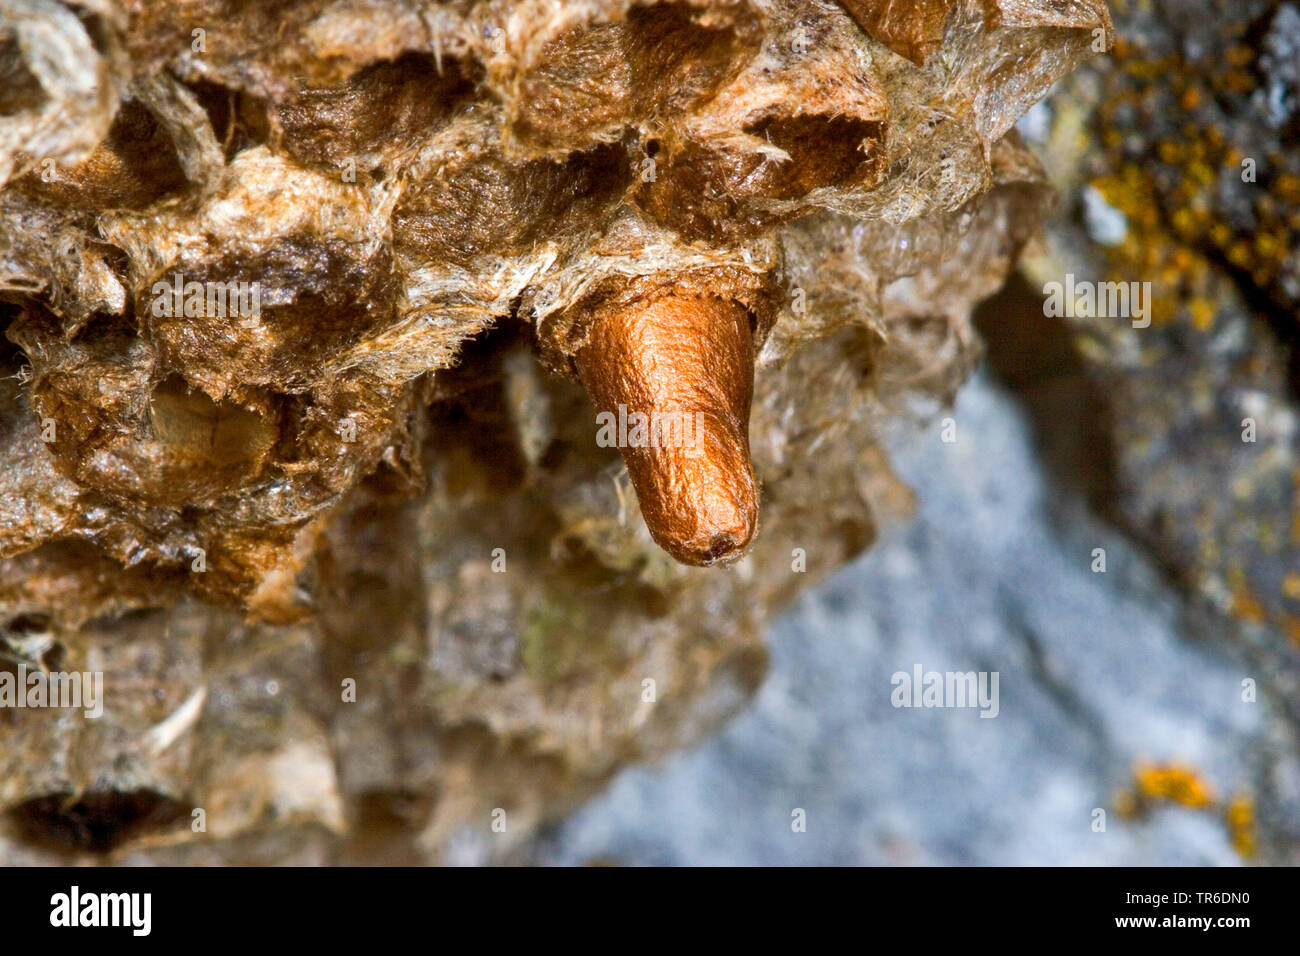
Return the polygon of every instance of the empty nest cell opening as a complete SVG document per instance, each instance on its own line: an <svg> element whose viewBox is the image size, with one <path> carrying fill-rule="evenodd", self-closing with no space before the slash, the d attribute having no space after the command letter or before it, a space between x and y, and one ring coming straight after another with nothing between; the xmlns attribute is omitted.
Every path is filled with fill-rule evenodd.
<svg viewBox="0 0 1300 956"><path fill-rule="evenodd" d="M201 391L191 390L179 376L171 376L154 389L150 404L150 419L155 434L178 459L223 467L258 461L270 448L278 436L278 428L256 412L228 402L217 402Z"/></svg>
<svg viewBox="0 0 1300 956"><path fill-rule="evenodd" d="M58 793L32 798L17 805L6 814L21 840L37 847L58 851L107 853L137 838L170 829L189 817L190 809L182 802L153 790L139 789L131 791L94 791L78 796L68 793Z"/></svg>

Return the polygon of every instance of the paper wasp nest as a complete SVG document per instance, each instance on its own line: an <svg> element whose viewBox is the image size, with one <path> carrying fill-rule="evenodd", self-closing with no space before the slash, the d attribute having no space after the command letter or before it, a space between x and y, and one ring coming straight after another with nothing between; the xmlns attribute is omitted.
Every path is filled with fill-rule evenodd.
<svg viewBox="0 0 1300 956"><path fill-rule="evenodd" d="M1040 170L1010 128L1052 83L1111 40L1104 0L679 0L230 1L0 0L0 310L7 336L0 425L5 461L0 540L4 667L103 673L103 716L62 709L0 709L0 860L36 859L59 849L161 860L461 859L495 855L601 786L618 767L692 741L736 708L762 679L762 623L775 607L870 543L879 515L907 503L872 437L891 412L952 395L978 354L968 311L1001 283L1047 199ZM646 382L654 395L688 393L730 422L704 456L724 487L733 477L759 521L723 538L729 568L685 567L714 559L709 537L698 552L670 521L699 519L699 471L656 485L673 463L636 457L597 444L593 402ZM727 326L715 350L694 336Z"/></svg>

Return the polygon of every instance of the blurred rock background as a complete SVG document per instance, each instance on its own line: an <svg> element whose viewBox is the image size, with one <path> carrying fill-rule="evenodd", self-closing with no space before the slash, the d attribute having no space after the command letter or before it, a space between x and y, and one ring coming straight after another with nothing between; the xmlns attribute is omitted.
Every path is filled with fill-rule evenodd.
<svg viewBox="0 0 1300 956"><path fill-rule="evenodd" d="M1080 494L1061 491L1043 465L1034 424L1017 395L983 372L961 394L954 411L958 441L944 444L938 426L895 443L895 461L921 502L914 523L888 531L874 548L800 601L771 631L771 671L751 708L706 745L654 767L626 770L608 791L551 834L536 851L541 861L682 864L1233 865L1244 861L1295 862L1300 835L1300 777L1293 723L1266 693L1254 704L1241 700L1241 679L1264 677L1208 622L1199 622L1153 560L1090 510ZM890 677L919 663L927 670L986 670L1000 673L1000 713L982 720L976 710L894 709ZM1135 817L1122 813L1141 764L1187 767L1210 791L1214 805L1198 808L1158 799ZM1228 802L1246 794L1258 808L1254 824L1237 828L1224 817ZM1053 441L1078 452L1077 432L1061 429ZM807 832L791 832L793 809L806 810ZM1106 549L1106 573L1093 573L1093 548ZM1093 832L1095 808L1107 810L1106 832Z"/></svg>

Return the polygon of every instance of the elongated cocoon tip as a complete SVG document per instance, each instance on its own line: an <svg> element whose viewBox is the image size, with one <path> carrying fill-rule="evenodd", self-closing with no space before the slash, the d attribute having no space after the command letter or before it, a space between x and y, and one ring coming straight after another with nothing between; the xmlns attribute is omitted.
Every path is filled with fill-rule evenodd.
<svg viewBox="0 0 1300 956"><path fill-rule="evenodd" d="M738 558L752 539L757 523L757 495L749 452L748 425L753 387L752 336L749 313L737 303L714 298L668 296L598 316L577 359L578 371L610 436L616 435L647 525L655 541L680 562L702 566Z"/></svg>

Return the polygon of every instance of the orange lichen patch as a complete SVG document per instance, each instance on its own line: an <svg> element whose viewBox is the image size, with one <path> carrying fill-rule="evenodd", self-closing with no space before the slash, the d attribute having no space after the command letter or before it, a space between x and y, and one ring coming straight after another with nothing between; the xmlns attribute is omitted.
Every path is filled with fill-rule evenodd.
<svg viewBox="0 0 1300 956"><path fill-rule="evenodd" d="M1151 57L1131 43L1119 42L1111 52L1118 68L1112 82L1120 91L1098 109L1097 131L1115 175L1109 178L1118 196L1107 193L1108 200L1129 214L1133 244L1145 249L1173 245L1167 241L1169 231L1183 243L1210 249L1267 294L1276 294L1283 276L1287 254L1300 243L1300 219L1293 211L1300 198L1300 177L1286 170L1285 158L1272 152L1247 156L1232 146L1212 122L1200 122L1198 111L1224 97L1239 98L1254 92L1260 82L1255 63L1260 51L1248 45L1233 46L1225 62L1205 64L1179 55ZM1176 138L1151 143L1145 156L1131 154L1123 136L1114 133L1122 113L1152 116L1175 105L1166 98L1171 86L1178 95L1176 106L1189 116ZM1249 232L1223 222L1215 200L1224 177L1254 176L1241 181L1259 185L1250 194L1255 224ZM1121 259L1116 268L1144 260L1132 258L1133 248L1116 249ZM1205 321L1204 312L1190 315L1199 330ZM1166 185L1169 172L1178 178L1172 186Z"/></svg>
<svg viewBox="0 0 1300 956"><path fill-rule="evenodd" d="M1197 331L1206 332L1213 327L1218 305L1212 301L1205 299L1198 299L1187 303L1192 322Z"/></svg>
<svg viewBox="0 0 1300 956"><path fill-rule="evenodd" d="M1242 568L1233 566L1227 569L1227 580L1232 593L1231 613L1240 619L1256 623L1265 621L1267 616L1261 601L1248 584L1246 574Z"/></svg>
<svg viewBox="0 0 1300 956"><path fill-rule="evenodd" d="M1300 176L1285 173L1278 176L1273 186L1279 198L1291 203L1300 203Z"/></svg>
<svg viewBox="0 0 1300 956"><path fill-rule="evenodd" d="M1249 795L1243 794L1235 797L1229 802L1224 811L1224 817L1233 845L1241 857L1248 859L1256 855L1258 848L1256 833L1256 818L1254 801Z"/></svg>
<svg viewBox="0 0 1300 956"><path fill-rule="evenodd" d="M1239 67L1247 65L1253 62L1257 55L1257 53L1252 47L1238 44L1229 48L1225 58L1227 65L1231 67Z"/></svg>
<svg viewBox="0 0 1300 956"><path fill-rule="evenodd" d="M1149 170L1134 164L1120 166L1115 174L1096 178L1090 182L1111 205L1125 214L1129 229L1123 241L1108 251L1111 278L1126 280L1138 275L1152 282L1152 322L1158 326L1181 320L1203 333L1213 327L1218 308L1215 273L1211 263L1205 256L1170 238L1171 231L1182 241L1191 241L1206 228L1200 214L1189 208L1176 209L1167 219L1162 218L1159 206L1150 199L1158 190Z"/></svg>
<svg viewBox="0 0 1300 956"><path fill-rule="evenodd" d="M1245 70L1232 70L1224 78L1223 83L1226 88L1232 92L1242 94L1250 93L1255 87L1257 82L1253 74Z"/></svg>
<svg viewBox="0 0 1300 956"><path fill-rule="evenodd" d="M1248 590L1244 589L1233 594L1232 609L1233 615L1247 621L1259 623L1266 619L1266 615L1258 598Z"/></svg>
<svg viewBox="0 0 1300 956"><path fill-rule="evenodd" d="M1201 809L1211 806L1215 800L1210 787L1194 769L1181 764L1154 764L1140 763L1134 771L1135 792L1139 801L1164 801L1191 808Z"/></svg>
<svg viewBox="0 0 1300 956"><path fill-rule="evenodd" d="M1233 846L1243 858L1249 858L1257 852L1254 801L1249 795L1240 794L1223 804L1218 803L1210 786L1196 770L1184 764L1174 763L1159 764L1139 762L1134 769L1132 786L1115 794L1112 803L1113 810L1121 819L1138 820L1161 804L1171 804L1188 809L1222 813Z"/></svg>

